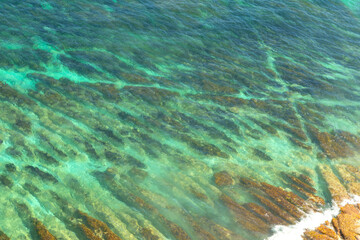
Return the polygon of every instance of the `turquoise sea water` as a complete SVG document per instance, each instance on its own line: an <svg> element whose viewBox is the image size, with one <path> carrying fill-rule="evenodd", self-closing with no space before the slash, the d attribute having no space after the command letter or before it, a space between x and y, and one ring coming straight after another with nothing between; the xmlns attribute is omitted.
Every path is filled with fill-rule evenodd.
<svg viewBox="0 0 360 240"><path fill-rule="evenodd" d="M107 224L112 231L123 239L263 239L272 234L250 230L221 200L224 193L239 204L260 203L247 188L239 184L239 177L256 179L292 191L284 180L284 174L304 174L313 179L317 194L330 204L331 199L318 170L320 164L348 163L357 167L360 130L360 6L360 1L300 0L173 1L97 0L61 1L14 0L0 2L0 124L0 230L13 239L39 239L32 223L35 217L58 239L89 239L78 228L80 218L75 216L77 209ZM214 174L225 170L233 181L226 187L215 183ZM98 239L109 239L103 233L97 232ZM353 141L345 141L344 130Z"/></svg>

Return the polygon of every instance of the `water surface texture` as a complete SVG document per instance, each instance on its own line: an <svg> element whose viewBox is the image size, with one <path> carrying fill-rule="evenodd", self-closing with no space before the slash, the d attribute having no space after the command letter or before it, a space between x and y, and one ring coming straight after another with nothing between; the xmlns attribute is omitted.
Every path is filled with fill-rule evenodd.
<svg viewBox="0 0 360 240"><path fill-rule="evenodd" d="M264 239L273 233L272 226L295 224L306 211L325 207L335 198L333 192L327 188L331 174L344 183L344 169L356 176L360 146L360 2L332 0L205 0L199 1L117 0L46 0L2 0L0 4L0 189L0 237L15 239L208 239Z"/></svg>

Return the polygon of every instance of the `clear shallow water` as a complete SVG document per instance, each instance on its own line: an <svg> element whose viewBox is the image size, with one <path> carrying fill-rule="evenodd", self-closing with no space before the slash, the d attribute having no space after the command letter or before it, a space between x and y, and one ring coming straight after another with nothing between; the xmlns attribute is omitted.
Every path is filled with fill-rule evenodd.
<svg viewBox="0 0 360 240"><path fill-rule="evenodd" d="M6 85L0 85L0 110L1 211L0 229L13 239L37 239L31 218L39 219L53 235L60 239L85 239L77 225L76 209L104 222L122 239L188 239L170 230L181 228L191 239L212 239L199 233L199 228L219 239L247 239L264 238L272 233L256 233L240 223L221 197L224 193L240 204L251 202L259 203L249 189L239 184L239 177L253 178L293 191L284 179L284 173L304 174L312 178L318 195L330 203L331 199L318 170L319 164L332 165L343 162L357 166L359 125L360 29L358 1L203 1L199 3L183 1L43 1L0 1L0 81ZM218 186L214 180L214 174L225 170L233 179L233 186ZM340 131L346 131L354 141L345 141ZM147 229L152 233L152 238L145 234Z"/></svg>

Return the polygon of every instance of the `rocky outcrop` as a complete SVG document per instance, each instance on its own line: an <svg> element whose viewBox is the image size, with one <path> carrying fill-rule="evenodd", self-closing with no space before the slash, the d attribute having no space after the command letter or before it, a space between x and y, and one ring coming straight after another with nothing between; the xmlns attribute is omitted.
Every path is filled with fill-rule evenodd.
<svg viewBox="0 0 360 240"><path fill-rule="evenodd" d="M157 104L164 105L166 100L168 100L174 97L179 96L179 93L175 92L165 89L161 88L149 87L140 87L130 86L126 86L121 90L127 91L133 95L141 98L145 101L155 104Z"/></svg>
<svg viewBox="0 0 360 240"><path fill-rule="evenodd" d="M252 232L267 233L269 233L271 226L243 206L234 201L233 199L228 196L224 194L220 197L220 198L225 205L233 212L234 216L236 222L240 223L243 227Z"/></svg>
<svg viewBox="0 0 360 240"><path fill-rule="evenodd" d="M309 230L304 233L303 239L308 240L336 240L340 239L349 240L358 240L360 237L360 209L358 204L347 204L341 208L340 212L337 216L332 219L331 223L326 222L314 230Z"/></svg>
<svg viewBox="0 0 360 240"><path fill-rule="evenodd" d="M229 173L225 171L221 171L214 174L214 180L216 184L216 185L221 186L233 185L235 182L234 180Z"/></svg>
<svg viewBox="0 0 360 240"><path fill-rule="evenodd" d="M337 134L335 133L322 132L318 129L312 125L306 124L307 129L312 138L313 141L319 145L323 152L328 158L333 159L344 158L349 157L354 155L354 150L346 143L349 142L353 144L356 145L358 140L355 135L349 134L345 132L341 132Z"/></svg>
<svg viewBox="0 0 360 240"><path fill-rule="evenodd" d="M331 198L338 203L341 203L344 199L348 199L350 198L345 187L344 186L333 172L330 166L326 165L322 165L321 167L320 165L320 171L322 175L328 186L328 189L331 195Z"/></svg>
<svg viewBox="0 0 360 240"><path fill-rule="evenodd" d="M313 230L307 230L303 235L303 239L308 240L333 240L335 239L356 240L360 239L360 204L348 203L340 208L340 213L331 220L331 222L326 222ZM349 194L352 195L360 195L359 180L357 177L358 169L350 165L335 165L334 168L342 179L342 181L337 177L330 166L322 165L320 169L321 174L328 186L329 191L333 200L338 204L340 204L345 200L350 198Z"/></svg>

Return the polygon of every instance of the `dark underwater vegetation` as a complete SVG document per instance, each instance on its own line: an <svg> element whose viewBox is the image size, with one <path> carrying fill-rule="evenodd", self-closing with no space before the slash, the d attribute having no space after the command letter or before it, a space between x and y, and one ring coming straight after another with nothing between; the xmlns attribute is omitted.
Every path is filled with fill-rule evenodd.
<svg viewBox="0 0 360 240"><path fill-rule="evenodd" d="M274 233L273 226L295 224L308 213L323 209L352 195L360 195L359 151L360 147L360 2L333 0L222 0L216 1L80 0L76 1L54 0L0 1L0 217L0 240L11 239L79 239L102 240L134 239L154 240L161 239L248 240L265 239Z"/></svg>

